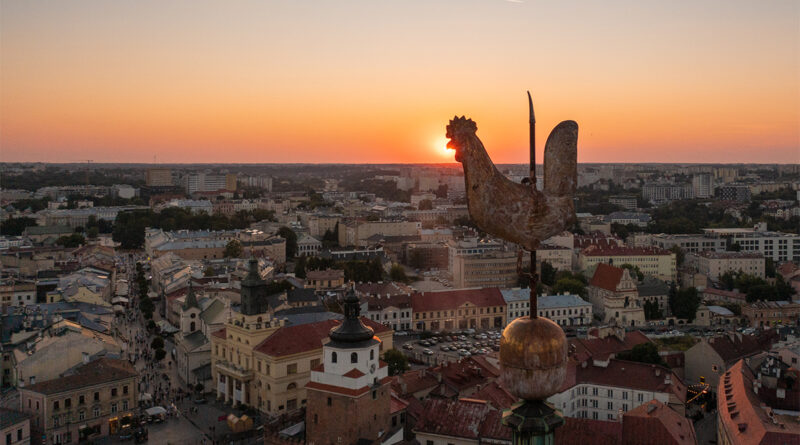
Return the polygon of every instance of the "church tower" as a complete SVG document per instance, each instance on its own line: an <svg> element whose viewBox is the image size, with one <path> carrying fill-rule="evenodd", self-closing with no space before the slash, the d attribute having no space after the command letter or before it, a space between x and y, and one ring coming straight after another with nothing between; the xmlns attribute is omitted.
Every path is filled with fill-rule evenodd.
<svg viewBox="0 0 800 445"><path fill-rule="evenodd" d="M258 270L258 260L252 257L249 261L249 268L248 273L241 283L241 313L244 315L252 315L263 314L268 312L267 290L266 283L261 277Z"/></svg>
<svg viewBox="0 0 800 445"><path fill-rule="evenodd" d="M183 335L187 335L197 330L201 329L199 317L201 310L196 297L191 281L190 282L188 291L181 309L180 320L180 330Z"/></svg>
<svg viewBox="0 0 800 445"><path fill-rule="evenodd" d="M390 424L390 390L387 364L379 360L380 342L372 330L361 322L359 301L351 288L344 298L344 322L330 331L330 341L323 346L323 364L312 370L309 382L306 386L307 392L306 436L308 445L353 444L361 439L374 440L389 432Z"/></svg>

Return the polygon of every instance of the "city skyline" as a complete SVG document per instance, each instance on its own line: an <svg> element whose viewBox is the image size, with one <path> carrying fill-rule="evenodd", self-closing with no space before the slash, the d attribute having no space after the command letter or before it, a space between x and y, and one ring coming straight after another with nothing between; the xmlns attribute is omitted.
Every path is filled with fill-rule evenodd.
<svg viewBox="0 0 800 445"><path fill-rule="evenodd" d="M798 48L800 5L789 1L765 4L709 1L676 5L632 2L570 6L508 1L313 4L245 2L216 9L212 2L112 4L89 1L56 4L36 2L4 3L0 20L0 161L76 162L81 161L150 163L155 154L159 163L453 163L453 151L444 151L444 126L454 114L472 116L491 156L498 164L527 162L527 115L525 91L531 89L538 118L537 146L542 147L549 132L560 120L575 119L580 125L578 161L582 163L614 162L651 163L797 163L800 158L800 90Z"/></svg>

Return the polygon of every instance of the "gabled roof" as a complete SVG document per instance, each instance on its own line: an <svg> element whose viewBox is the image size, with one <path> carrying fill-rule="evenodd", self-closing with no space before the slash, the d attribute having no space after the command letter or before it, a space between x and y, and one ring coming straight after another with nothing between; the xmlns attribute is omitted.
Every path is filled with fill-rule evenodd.
<svg viewBox="0 0 800 445"><path fill-rule="evenodd" d="M519 400L496 382L493 382L488 384L470 396L471 399L484 400L491 404L495 409L507 409Z"/></svg>
<svg viewBox="0 0 800 445"><path fill-rule="evenodd" d="M331 330L342 323L338 320L327 320L318 322L292 326L281 327L254 348L255 351L272 356L282 356L291 355L322 348L324 339L328 337ZM372 328L376 334L388 331L391 329L383 325L361 317L361 321L367 326Z"/></svg>
<svg viewBox="0 0 800 445"><path fill-rule="evenodd" d="M413 431L460 438L475 439L480 438L480 427L481 423L493 409L490 405L483 401L464 399L456 401L440 399L431 399L425 402L425 410L422 416L418 420Z"/></svg>
<svg viewBox="0 0 800 445"><path fill-rule="evenodd" d="M464 289L416 293L412 294L412 307L414 312L421 312L454 309L468 303L478 307L506 306L506 302L498 288L493 287L491 288Z"/></svg>
<svg viewBox="0 0 800 445"><path fill-rule="evenodd" d="M604 289L612 292L616 292L619 285L624 276L626 270L622 268L617 267L604 263L599 263L589 284L592 286Z"/></svg>
<svg viewBox="0 0 800 445"><path fill-rule="evenodd" d="M589 383L597 385L608 386L672 394L680 401L686 401L686 386L670 369L662 366L637 362L610 359L607 366L598 366L589 361L585 361L581 363L569 362L568 366L575 367L575 384Z"/></svg>
<svg viewBox="0 0 800 445"><path fill-rule="evenodd" d="M653 443L668 445L692 445L697 443L695 431L691 420L679 414L655 399L623 414L623 428L622 435L623 443L638 443L644 436Z"/></svg>
<svg viewBox="0 0 800 445"><path fill-rule="evenodd" d="M613 335L609 335L604 338L596 338L588 339L574 338L569 340L571 353L576 360L581 361L589 359L606 360L613 355L632 350L635 345L653 342L649 338L640 331L626 332L623 340Z"/></svg>
<svg viewBox="0 0 800 445"><path fill-rule="evenodd" d="M746 335L739 333L731 333L710 338L707 340L709 345L720 357L726 363L730 363L734 361L770 348L773 343L777 340L778 334L773 330L767 330L758 335Z"/></svg>

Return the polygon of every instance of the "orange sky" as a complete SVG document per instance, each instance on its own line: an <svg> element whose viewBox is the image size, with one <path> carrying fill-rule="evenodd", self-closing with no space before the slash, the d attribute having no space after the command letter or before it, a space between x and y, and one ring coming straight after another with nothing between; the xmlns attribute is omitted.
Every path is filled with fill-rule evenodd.
<svg viewBox="0 0 800 445"><path fill-rule="evenodd" d="M107 162L174 162L447 162L454 158L442 150L445 124L456 112L476 119L480 135L495 162L527 162L527 109L525 89L532 89L538 120L538 147L542 147L550 129L563 119L575 119L580 125L579 162L800 162L800 7L796 1L656 1L564 2L482 0L377 2L241 1L116 2L94 1L48 2L36 0L0 2L0 161L63 161L90 159Z"/></svg>

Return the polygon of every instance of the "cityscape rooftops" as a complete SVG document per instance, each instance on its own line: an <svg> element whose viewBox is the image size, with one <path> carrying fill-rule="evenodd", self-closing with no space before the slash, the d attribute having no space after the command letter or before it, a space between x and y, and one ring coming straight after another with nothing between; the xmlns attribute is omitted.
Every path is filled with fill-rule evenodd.
<svg viewBox="0 0 800 445"><path fill-rule="evenodd" d="M50 395L74 390L89 386L111 382L137 376L138 374L133 367L128 361L124 360L108 358L100 358L78 367L70 374L59 378L37 383L24 387L24 390Z"/></svg>
<svg viewBox="0 0 800 445"><path fill-rule="evenodd" d="M257 352L272 356L283 356L295 354L322 348L324 340L329 336L331 329L343 323L339 320L326 320L318 322L292 326L281 327L254 348ZM362 317L360 322L373 329L376 334L390 330L390 328ZM221 332L213 334L224 337L225 333Z"/></svg>
<svg viewBox="0 0 800 445"><path fill-rule="evenodd" d="M742 252L720 251L707 250L696 253L700 257L711 259L763 259L764 257L763 253L759 252Z"/></svg>
<svg viewBox="0 0 800 445"><path fill-rule="evenodd" d="M635 247L615 246L603 247L596 245L592 245L585 248L581 253L586 256L654 256L652 255L665 256L674 255L674 253L668 250L655 247Z"/></svg>
<svg viewBox="0 0 800 445"><path fill-rule="evenodd" d="M569 294L563 295L546 295L538 297L538 309L560 308L569 307L577 307L586 306L592 304L575 295Z"/></svg>
<svg viewBox="0 0 800 445"><path fill-rule="evenodd" d="M682 445L696 444L697 440L692 421L674 411L659 401L654 399L623 414L623 426L622 443L639 443L645 436L650 443Z"/></svg>

